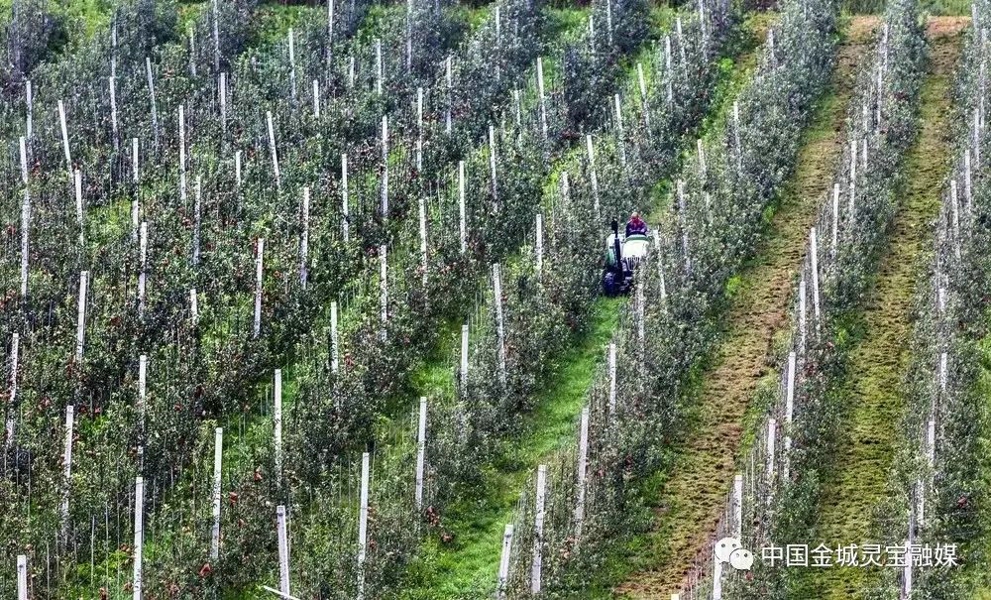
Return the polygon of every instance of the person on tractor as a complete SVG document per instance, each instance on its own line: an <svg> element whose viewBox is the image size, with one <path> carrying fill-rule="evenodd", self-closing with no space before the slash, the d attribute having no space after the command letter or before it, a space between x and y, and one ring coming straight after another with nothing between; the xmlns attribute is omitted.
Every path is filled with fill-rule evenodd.
<svg viewBox="0 0 991 600"><path fill-rule="evenodd" d="M634 211L626 225L626 237L630 237L632 235L646 235L648 230L647 225L640 217L638 212Z"/></svg>

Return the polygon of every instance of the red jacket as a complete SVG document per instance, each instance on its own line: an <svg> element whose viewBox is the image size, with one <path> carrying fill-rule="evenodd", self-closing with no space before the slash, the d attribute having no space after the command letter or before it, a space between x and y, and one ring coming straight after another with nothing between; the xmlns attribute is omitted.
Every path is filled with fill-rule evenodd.
<svg viewBox="0 0 991 600"><path fill-rule="evenodd" d="M635 234L641 234L645 235L647 232L647 225L643 220L638 217L627 222L626 229L626 236L628 237Z"/></svg>

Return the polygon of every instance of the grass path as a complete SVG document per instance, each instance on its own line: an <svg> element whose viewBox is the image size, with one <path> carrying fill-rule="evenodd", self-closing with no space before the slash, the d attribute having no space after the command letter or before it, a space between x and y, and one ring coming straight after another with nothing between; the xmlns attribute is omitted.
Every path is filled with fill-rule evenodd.
<svg viewBox="0 0 991 600"><path fill-rule="evenodd" d="M528 418L529 426L509 454L484 471L485 489L492 491L479 498L471 498L453 507L444 515L444 530L453 536L446 543L436 536L429 537L401 597L408 599L464 598L473 599L486 597L494 591L504 523L512 522L520 492L532 474L534 466L574 441L575 421L581 410L598 363L602 361L608 343L617 325L621 299L600 298L595 305L589 329L560 360L558 369L545 384L534 411ZM418 384L437 393L453 394L453 389L438 380L450 380L449 368L442 374L424 373Z"/></svg>
<svg viewBox="0 0 991 600"><path fill-rule="evenodd" d="M921 133L906 157L906 178L887 250L881 259L877 280L866 300L862 318L863 340L849 353L847 376L840 393L844 418L840 430L839 451L825 479L817 526L818 540L832 546L870 541L872 508L881 500L897 443L898 429L893 426L901 417L905 404L901 386L910 360L909 343L912 329L911 312L920 260L927 247L931 246L933 230L930 224L939 214L940 194L952 155L950 118L954 68L961 53L962 19L931 19L927 35L931 46L931 60L920 98ZM864 597L868 582L878 571L861 568L832 568L803 570L790 597L846 600Z"/></svg>
<svg viewBox="0 0 991 600"><path fill-rule="evenodd" d="M742 272L726 318L728 324L710 370L704 375L690 419L691 430L657 499L655 526L636 559L641 570L616 589L620 595L635 598L666 598L677 591L695 556L700 553L714 532L733 478L735 457L742 443L748 407L760 380L770 372L775 334L787 327L792 287L802 262L807 233L814 220L816 208L831 186L831 177L842 154L843 134L848 103L855 84L858 62L864 54L878 20L873 17L857 17L852 20L840 46L830 88L817 108L799 151L796 170L771 221L759 254Z"/></svg>
<svg viewBox="0 0 991 600"><path fill-rule="evenodd" d="M450 541L443 542L436 535L425 542L425 550L413 565L407 586L400 596L403 600L474 599L490 596L494 592L504 523L512 522L521 490L529 480L537 464L553 462L552 457L575 443L575 426L593 379L596 364L602 361L606 347L617 327L619 306L625 300L600 297L595 302L589 330L558 363L558 368L538 396L534 413L528 417L528 428L519 441L506 447L506 455L500 457L484 474L487 489L493 491L480 498L470 499L452 508L445 517L445 531L455 535ZM452 396L449 367L445 364L427 364L415 379L417 388L427 394ZM763 38L772 15L764 14L750 20L745 27L753 33L753 45ZM748 72L755 62L752 46L745 45L746 50L731 73ZM726 108L717 101L710 114L720 114ZM440 352L437 358L451 353ZM655 15L655 20L659 21L664 17Z"/></svg>

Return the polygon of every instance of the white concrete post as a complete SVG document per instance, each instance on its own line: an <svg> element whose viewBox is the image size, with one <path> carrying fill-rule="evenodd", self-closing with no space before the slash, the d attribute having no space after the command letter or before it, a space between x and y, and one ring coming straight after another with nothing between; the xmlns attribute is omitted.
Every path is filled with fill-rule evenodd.
<svg viewBox="0 0 991 600"><path fill-rule="evenodd" d="M266 114L267 127L269 136L269 142L270 150L273 166L273 171L277 188L281 188L281 182L279 165L277 151L277 145L275 135L272 115L271 111L267 111Z"/></svg>
<svg viewBox="0 0 991 600"><path fill-rule="evenodd" d="M132 175L134 186L134 194L131 205L131 213L132 235L134 240L138 239L139 226L140 222L140 199L138 186L139 182L139 171L138 138L132 138Z"/></svg>
<svg viewBox="0 0 991 600"><path fill-rule="evenodd" d="M542 273L543 261L543 234L542 213L537 213L536 218L535 245L535 269L539 280Z"/></svg>
<svg viewBox="0 0 991 600"><path fill-rule="evenodd" d="M134 542L133 575L132 585L133 593L133 600L143 600L142 588L143 580L142 564L143 536L144 531L143 522L144 488L143 477L137 476L135 486L134 523Z"/></svg>
<svg viewBox="0 0 991 600"><path fill-rule="evenodd" d="M347 154L341 154L341 164L342 208L342 234L345 242L349 242L350 238L349 233L349 201L348 178L348 161Z"/></svg>
<svg viewBox="0 0 991 600"><path fill-rule="evenodd" d="M242 152L239 150L234 153L235 163L235 178L236 184L239 188L242 184L242 162L241 160Z"/></svg>
<svg viewBox="0 0 991 600"><path fill-rule="evenodd" d="M137 404L139 419L139 429L143 434L144 430L146 408L147 384L147 366L148 360L147 355L143 354L139 356L138 375L138 395Z"/></svg>
<svg viewBox="0 0 991 600"><path fill-rule="evenodd" d="M84 246L85 241L84 238L85 230L84 209L82 196L81 173L78 169L74 171L74 186L75 198L77 221L79 225L79 242L81 250Z"/></svg>
<svg viewBox="0 0 991 600"><path fill-rule="evenodd" d="M469 358L468 354L469 328L468 324L462 325L461 346L461 356L460 371L462 392L463 396L467 394L468 373L469 364L468 359Z"/></svg>
<svg viewBox="0 0 991 600"><path fill-rule="evenodd" d="M383 93L383 68L382 45L380 39L376 39L375 42L376 66L376 77L375 86L376 92L380 97Z"/></svg>
<svg viewBox="0 0 991 600"><path fill-rule="evenodd" d="M219 28L219 11L218 0L213 0L212 4L213 14L212 24L214 47L214 72L220 72L220 51Z"/></svg>
<svg viewBox="0 0 991 600"><path fill-rule="evenodd" d="M542 464L538 466L536 485L535 502L534 539L531 575L531 592L535 595L540 593L541 589L542 552L545 511L545 504L547 469L547 465Z"/></svg>
<svg viewBox="0 0 991 600"><path fill-rule="evenodd" d="M114 147L115 151L119 149L120 142L119 137L119 128L117 114L115 77L108 77L109 98L111 107L111 122Z"/></svg>
<svg viewBox="0 0 991 600"><path fill-rule="evenodd" d="M574 515L576 530L575 538L580 544L584 519L585 505L588 449L589 437L589 407L584 407L581 414L579 438L576 490L576 502Z"/></svg>
<svg viewBox="0 0 991 600"><path fill-rule="evenodd" d="M289 552L288 537L285 505L277 505L277 530L280 582L280 592L288 597L290 593L289 559Z"/></svg>
<svg viewBox="0 0 991 600"><path fill-rule="evenodd" d="M195 323L198 319L199 315L198 306L197 292L195 288L192 288L189 295L190 299L190 309L192 321Z"/></svg>
<svg viewBox="0 0 991 600"><path fill-rule="evenodd" d="M965 149L964 156L964 169L965 201L965 207L968 215L972 214L972 177L970 151L969 149Z"/></svg>
<svg viewBox="0 0 991 600"><path fill-rule="evenodd" d="M423 133L423 96L424 92L422 87L418 87L417 92L417 134L416 157L416 163L417 173L422 172L423 168L422 161Z"/></svg>
<svg viewBox="0 0 991 600"><path fill-rule="evenodd" d="M194 220L193 243L193 265L198 267L200 255L200 243L202 216L202 176L197 176L195 184L194 199Z"/></svg>
<svg viewBox="0 0 991 600"><path fill-rule="evenodd" d="M944 351L940 355L939 378L940 392L945 395L947 391L948 379L948 353Z"/></svg>
<svg viewBox="0 0 991 600"><path fill-rule="evenodd" d="M464 161L459 161L458 168L459 211L459 220L460 250L462 255L465 254L467 247L467 220L466 211L465 188L465 165Z"/></svg>
<svg viewBox="0 0 991 600"><path fill-rule="evenodd" d="M181 103L178 108L178 124L179 146L179 160L180 182L180 197L184 202L186 198L186 153L185 130L185 120L184 107Z"/></svg>
<svg viewBox="0 0 991 600"><path fill-rule="evenodd" d="M227 102L227 76L225 72L219 72L218 91L221 121L225 132L226 132Z"/></svg>
<svg viewBox="0 0 991 600"><path fill-rule="evenodd" d="M63 100L58 100L58 108L64 153L67 165L67 169L70 174L73 170L67 131L66 116Z"/></svg>
<svg viewBox="0 0 991 600"><path fill-rule="evenodd" d="M607 39L609 47L612 48L613 44L613 33L612 10L612 4L611 0L606 0L606 19Z"/></svg>
<svg viewBox="0 0 991 600"><path fill-rule="evenodd" d="M775 443L777 420L771 417L768 421L766 445L767 455L766 474L768 487L773 485L775 473ZM769 494L768 499L771 499Z"/></svg>
<svg viewBox="0 0 991 600"><path fill-rule="evenodd" d="M77 313L76 357L76 362L81 362L83 355L85 335L85 317L87 288L89 272L83 270L80 274Z"/></svg>
<svg viewBox="0 0 991 600"><path fill-rule="evenodd" d="M330 333L331 337L331 373L337 373L339 368L338 314L338 305L336 301L331 301L331 329Z"/></svg>
<svg viewBox="0 0 991 600"><path fill-rule="evenodd" d="M67 405L65 417L65 435L63 465L63 485L61 511L61 529L63 538L67 539L69 528L69 505L71 490L71 471L72 455L74 420L74 405Z"/></svg>
<svg viewBox="0 0 991 600"><path fill-rule="evenodd" d="M282 428L282 373L281 369L276 369L274 373L274 401L273 420L274 430L273 434L275 466L275 476L277 486L281 487L283 467Z"/></svg>
<svg viewBox="0 0 991 600"><path fill-rule="evenodd" d="M388 116L383 116L381 124L382 152L382 161L381 198L381 213L384 219L388 218L389 208L388 200L389 190L389 175L388 148L389 144L388 121Z"/></svg>
<svg viewBox="0 0 991 600"><path fill-rule="evenodd" d="M29 242L31 215L30 193L28 187L28 176L26 152L26 141L24 137L19 138L22 179L22 184L24 188L21 209L21 232L20 293L22 298L26 298L27 292L29 269Z"/></svg>
<svg viewBox="0 0 991 600"><path fill-rule="evenodd" d="M143 314L145 307L145 297L147 281L147 274L146 270L147 264L148 234L147 222L141 222L140 227L139 257L140 267L138 285L138 309L139 315Z"/></svg>
<svg viewBox="0 0 991 600"><path fill-rule="evenodd" d="M494 126L490 125L488 134L489 144L489 160L491 175L491 186L493 205L493 209L497 210L498 191L497 180L497 163L495 139L495 131Z"/></svg>
<svg viewBox="0 0 991 600"><path fill-rule="evenodd" d="M445 64L446 83L448 100L445 118L446 124L445 131L449 137L452 133L452 118L453 96L452 56L448 55Z"/></svg>
<svg viewBox="0 0 991 600"><path fill-rule="evenodd" d="M301 211L302 223L302 227L300 243L300 282L303 289L306 289L308 281L308 266L309 232L310 202L310 187L304 187L303 191Z"/></svg>
<svg viewBox="0 0 991 600"><path fill-rule="evenodd" d="M507 591L512 544L514 529L513 524L506 524L503 537L501 554L498 577L497 600L505 600Z"/></svg>
<svg viewBox="0 0 991 600"><path fill-rule="evenodd" d="M15 430L14 410L13 409L16 405L18 387L17 374L19 358L19 333L12 333L11 350L10 355L11 366L8 403L12 409L7 412L5 427L6 436L5 443L5 448L9 450L13 443Z"/></svg>
<svg viewBox="0 0 991 600"><path fill-rule="evenodd" d="M28 139L31 139L33 134L33 92L31 80L25 80L25 87L26 111L26 121L25 134Z"/></svg>
<svg viewBox="0 0 991 600"><path fill-rule="evenodd" d="M838 247L839 210L839 202L840 188L839 183L834 183L833 189L832 210L832 229L831 252L833 257L837 257Z"/></svg>
<svg viewBox="0 0 991 600"><path fill-rule="evenodd" d="M417 511L422 511L423 507L423 488L424 482L425 460L426 425L427 419L427 400L425 396L420 398L417 432L417 450L415 480L415 500Z"/></svg>
<svg viewBox="0 0 991 600"><path fill-rule="evenodd" d="M367 527L368 521L370 462L370 456L368 452L362 453L361 478L359 519L358 542L358 554L357 558L358 570L358 600L363 600L364 596L364 565L366 557Z"/></svg>
<svg viewBox="0 0 991 600"><path fill-rule="evenodd" d="M215 562L219 559L220 532L221 502L221 486L223 442L223 429L217 426L215 433L214 474L213 478L212 501L212 512L213 522L211 536L210 559Z"/></svg>
<svg viewBox="0 0 991 600"><path fill-rule="evenodd" d="M388 306L388 290L387 267L387 246L383 244L380 247L379 257L380 275L379 281L380 289L380 320L381 326L380 337L384 342L387 338Z"/></svg>
<svg viewBox="0 0 991 600"><path fill-rule="evenodd" d="M611 342L609 346L608 361L609 385L609 394L608 399L610 416L615 414L617 406L617 350L615 342Z"/></svg>
<svg viewBox="0 0 991 600"><path fill-rule="evenodd" d="M17 575L17 600L28 600L28 584L27 561L27 556L22 554L17 556L16 577Z"/></svg>
<svg viewBox="0 0 991 600"><path fill-rule="evenodd" d="M317 79L313 79L312 84L312 104L313 116L316 120L320 117L320 99L319 82Z"/></svg>
<svg viewBox="0 0 991 600"><path fill-rule="evenodd" d="M290 68L290 88L291 98L294 102L297 98L296 77L295 57L294 42L294 35L293 28L289 26L288 33L288 49Z"/></svg>
<svg viewBox="0 0 991 600"><path fill-rule="evenodd" d="M699 162L698 169L700 179L705 180L707 169L703 142L701 138L697 138L696 145L698 161Z"/></svg>

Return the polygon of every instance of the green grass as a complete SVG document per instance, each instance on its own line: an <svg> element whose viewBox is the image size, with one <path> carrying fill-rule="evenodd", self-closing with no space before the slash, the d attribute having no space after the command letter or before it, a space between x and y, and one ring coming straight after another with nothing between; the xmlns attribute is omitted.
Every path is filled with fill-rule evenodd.
<svg viewBox="0 0 991 600"><path fill-rule="evenodd" d="M605 348L617 326L621 299L601 298L595 302L589 329L559 361L560 368L549 379L536 399L537 408L528 418L529 427L513 447L483 474L485 494L480 498L466 499L455 505L444 518L445 530L454 534L446 544L436 535L427 540L411 570L407 589L402 597L411 600L435 600L441 598L479 598L494 590L504 524L512 521L516 503L536 466L556 453L569 447L575 440L576 421L585 402L597 365L603 358Z"/></svg>

